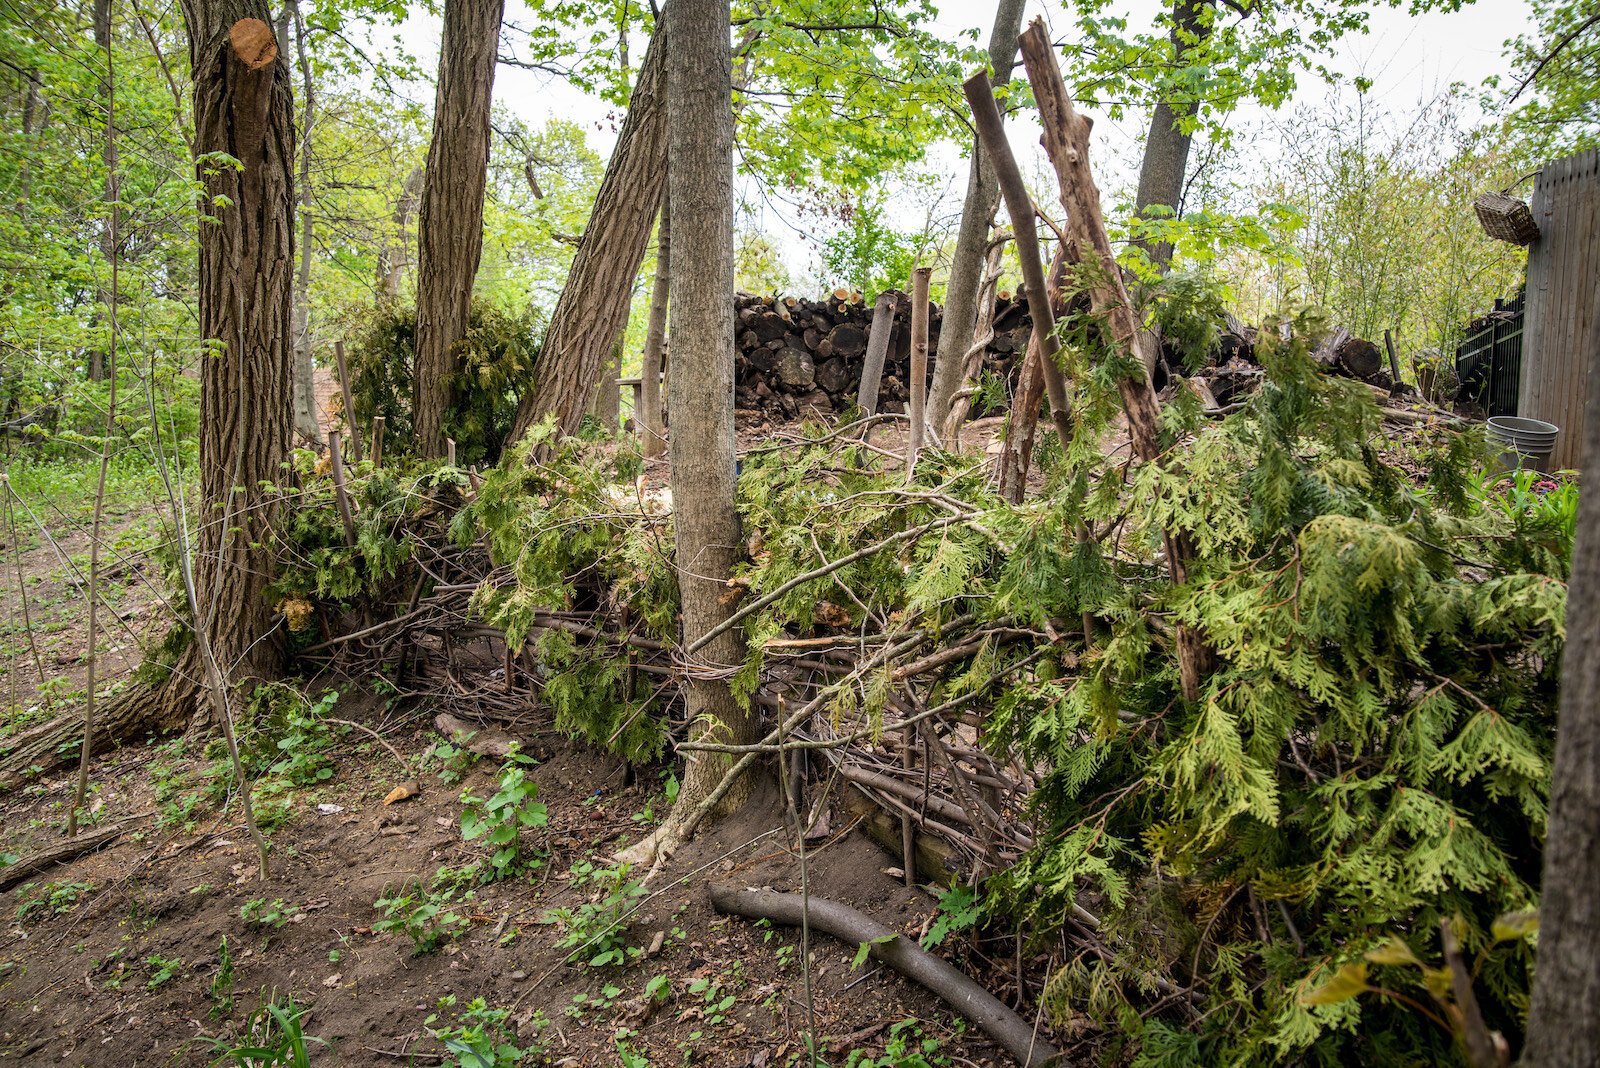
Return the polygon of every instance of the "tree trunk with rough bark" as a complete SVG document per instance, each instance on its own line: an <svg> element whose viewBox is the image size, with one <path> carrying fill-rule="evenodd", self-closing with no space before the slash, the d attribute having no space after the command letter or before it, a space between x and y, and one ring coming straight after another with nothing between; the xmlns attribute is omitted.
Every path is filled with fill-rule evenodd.
<svg viewBox="0 0 1600 1068"><path fill-rule="evenodd" d="M656 269L641 369L640 411L634 414L641 438L643 454L646 459L653 459L664 454L666 447L665 429L663 424L661 386L665 334L670 297L670 281L671 225L670 196L663 196L658 226Z"/></svg>
<svg viewBox="0 0 1600 1068"><path fill-rule="evenodd" d="M313 127L315 120L315 89L307 50L305 22L297 0L291 0L287 7L295 27L298 70L301 78L302 100L296 198L299 227L299 260L296 274L293 313L294 365L294 419L297 433L308 442L317 443L321 437L314 381L309 299L313 236L313 223L311 209L310 164Z"/></svg>
<svg viewBox="0 0 1600 1068"><path fill-rule="evenodd" d="M731 55L728 0L671 0L664 12L672 58L668 79L671 202L673 214L672 255L670 446L676 561L685 648L726 620L735 608L725 583L740 554L740 527L735 505L733 230ZM729 744L747 744L756 740L756 719L735 702L724 671L742 663L742 641L734 627L703 646L686 672L686 711L694 739ZM689 755L684 782L669 822L647 846L653 853L670 853L679 837L678 823L719 787L732 762L728 755L697 751ZM739 806L750 793L747 778L722 800L722 812Z"/></svg>
<svg viewBox="0 0 1600 1068"><path fill-rule="evenodd" d="M461 364L456 348L468 328L473 284L483 249L483 212L490 145L490 111L504 0L446 0L438 85L419 226L417 315L413 383L413 449L418 456L434 458L444 456L447 419L454 403L451 382Z"/></svg>
<svg viewBox="0 0 1600 1068"><path fill-rule="evenodd" d="M632 291L665 190L667 163L666 67L661 33L657 33L646 53L616 145L605 170L595 203L549 325L535 370L535 386L521 400L508 445L521 439L534 424L552 414L561 433L576 432L605 362L626 325Z"/></svg>
<svg viewBox="0 0 1600 1068"><path fill-rule="evenodd" d="M931 426L943 426L955 396L963 384L964 349L977 321L977 292L981 284L991 223L1000 201L998 178L980 142L975 142L970 159L968 184L946 292L939 348L935 355L934 375L927 403L927 419ZM996 86L1007 84L1014 65L1025 0L999 0L989 46L992 83Z"/></svg>
<svg viewBox="0 0 1600 1068"><path fill-rule="evenodd" d="M1539 910L1540 928L1527 1043L1520 1063L1528 1068L1555 1068L1591 1064L1600 1044L1600 901L1594 889L1600 885L1600 639L1580 621L1593 620L1600 609L1600 495L1592 492L1582 495L1567 607L1569 638L1563 659L1559 717ZM1600 389L1591 373L1584 430L1589 485L1600 468ZM1596 319L1589 333L1587 360L1591 368L1600 365L1600 319Z"/></svg>
<svg viewBox="0 0 1600 1068"><path fill-rule="evenodd" d="M1137 215L1150 218L1175 217L1180 209L1188 160L1193 136L1182 127L1198 113L1197 100L1163 100L1157 102L1152 114L1136 195L1135 211ZM1210 35L1213 0L1176 0L1172 13L1174 24L1172 35L1174 67L1183 67L1186 57ZM1144 249L1152 264L1164 274L1174 252L1172 243L1137 239L1134 244Z"/></svg>
<svg viewBox="0 0 1600 1068"><path fill-rule="evenodd" d="M190 538L193 585L200 599L198 621L211 635L203 657L200 643L189 641L164 683L153 689L133 686L108 703L95 722L93 748L215 722L217 682L234 686L279 674L284 648L267 588L275 576L269 533L278 513L277 491L262 488L281 480L291 444L291 317L294 251L292 227L294 127L289 69L281 62L264 0L183 0L190 37L197 153L203 157L222 152L240 161L240 169L199 167L199 177L213 220L199 229L198 311L201 342L200 500ZM9 739L0 751L0 784L13 782L31 765L50 770L75 755L81 720L58 719Z"/></svg>

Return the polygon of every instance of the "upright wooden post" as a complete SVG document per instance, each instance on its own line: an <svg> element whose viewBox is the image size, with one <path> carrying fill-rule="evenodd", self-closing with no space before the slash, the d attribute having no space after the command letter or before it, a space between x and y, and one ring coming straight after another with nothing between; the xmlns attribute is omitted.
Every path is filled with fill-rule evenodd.
<svg viewBox="0 0 1600 1068"><path fill-rule="evenodd" d="M907 477L913 473L925 435L925 406L927 382L929 333L929 290L932 267L920 266L913 270L912 280L910 391L910 435L907 452Z"/></svg>
<svg viewBox="0 0 1600 1068"><path fill-rule="evenodd" d="M382 456L383 435L385 423L385 416L378 415L373 418L372 435L372 464L375 469L381 468Z"/></svg>
<svg viewBox="0 0 1600 1068"><path fill-rule="evenodd" d="M353 548L356 544L356 535L352 511L347 491L341 449L341 432L335 429L329 431L328 438L332 475L335 488L336 500L346 535L347 545Z"/></svg>
<svg viewBox="0 0 1600 1068"><path fill-rule="evenodd" d="M1067 239L1097 276L1088 289L1092 310L1104 318L1111 340L1129 369L1117 382L1135 455L1144 462L1160 462L1162 451L1160 410L1141 350L1139 330L1120 270L1113 256L1089 162L1090 121L1076 112L1042 21L1036 18L1019 40L1024 61L1040 112L1044 145L1058 177L1061 202L1067 213ZM1183 695L1188 702L1198 699L1201 684L1214 665L1215 652L1193 626L1181 624L1177 628L1177 647ZM1175 583L1185 582L1196 553L1190 537L1182 530L1168 530L1164 538L1169 570ZM1030 277L1030 312L1035 285ZM989 80L979 77L986 92Z"/></svg>
<svg viewBox="0 0 1600 1068"><path fill-rule="evenodd" d="M869 418L876 414L878 395L899 296L891 290L880 293L876 299L858 394L858 406L864 417Z"/></svg>
<svg viewBox="0 0 1600 1068"><path fill-rule="evenodd" d="M456 444L453 439L446 437L446 455L447 463L453 467L456 465Z"/></svg>
<svg viewBox="0 0 1600 1068"><path fill-rule="evenodd" d="M351 451L354 462L360 463L362 459L362 448L356 423L344 345L342 341L335 341L335 353L344 409L344 420L351 433Z"/></svg>

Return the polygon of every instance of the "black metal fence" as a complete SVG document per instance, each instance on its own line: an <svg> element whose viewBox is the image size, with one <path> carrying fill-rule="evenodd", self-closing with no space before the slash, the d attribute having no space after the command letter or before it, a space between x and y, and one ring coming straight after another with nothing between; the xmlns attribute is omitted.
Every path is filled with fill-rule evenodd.
<svg viewBox="0 0 1600 1068"><path fill-rule="evenodd" d="M1489 416L1514 416L1518 414L1524 323L1524 295L1520 293L1510 301L1496 300L1495 309L1470 325L1468 334L1456 349L1455 360L1462 396L1484 407Z"/></svg>

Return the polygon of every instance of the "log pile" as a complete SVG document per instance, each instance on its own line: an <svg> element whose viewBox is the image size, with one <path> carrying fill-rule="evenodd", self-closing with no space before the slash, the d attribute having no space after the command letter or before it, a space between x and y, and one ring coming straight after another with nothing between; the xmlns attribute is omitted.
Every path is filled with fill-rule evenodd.
<svg viewBox="0 0 1600 1068"><path fill-rule="evenodd" d="M1206 408L1226 408L1251 393L1265 376L1255 352L1259 331L1229 314L1221 329L1217 346L1210 363L1191 374L1188 387L1199 393ZM1326 374L1361 381L1384 393L1414 393L1413 387L1402 383L1397 391L1382 345L1354 335L1344 327L1334 327L1320 341L1310 356ZM1160 353L1153 377L1159 389L1184 374L1181 360L1171 348L1157 337Z"/></svg>
<svg viewBox="0 0 1600 1068"><path fill-rule="evenodd" d="M855 405L873 317L873 304L858 293L840 289L820 300L740 294L736 300L736 408L780 421L809 416L831 417ZM905 413L909 398L911 301L904 293L896 293L897 304L878 396L877 411L894 414ZM1031 329L1026 300L1003 297L997 301L995 334L984 355L982 369L1013 378ZM930 308L929 347L938 357L943 308L935 303ZM973 416L995 414L975 409Z"/></svg>

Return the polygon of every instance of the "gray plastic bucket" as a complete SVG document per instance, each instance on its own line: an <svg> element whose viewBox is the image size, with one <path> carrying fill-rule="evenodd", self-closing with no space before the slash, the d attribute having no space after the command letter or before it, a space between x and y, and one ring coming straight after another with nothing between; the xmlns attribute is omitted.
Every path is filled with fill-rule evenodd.
<svg viewBox="0 0 1600 1068"><path fill-rule="evenodd" d="M1556 425L1531 418L1503 416L1487 419L1487 432L1489 439L1501 446L1501 463L1507 471L1520 469L1543 470L1547 465L1560 428Z"/></svg>

